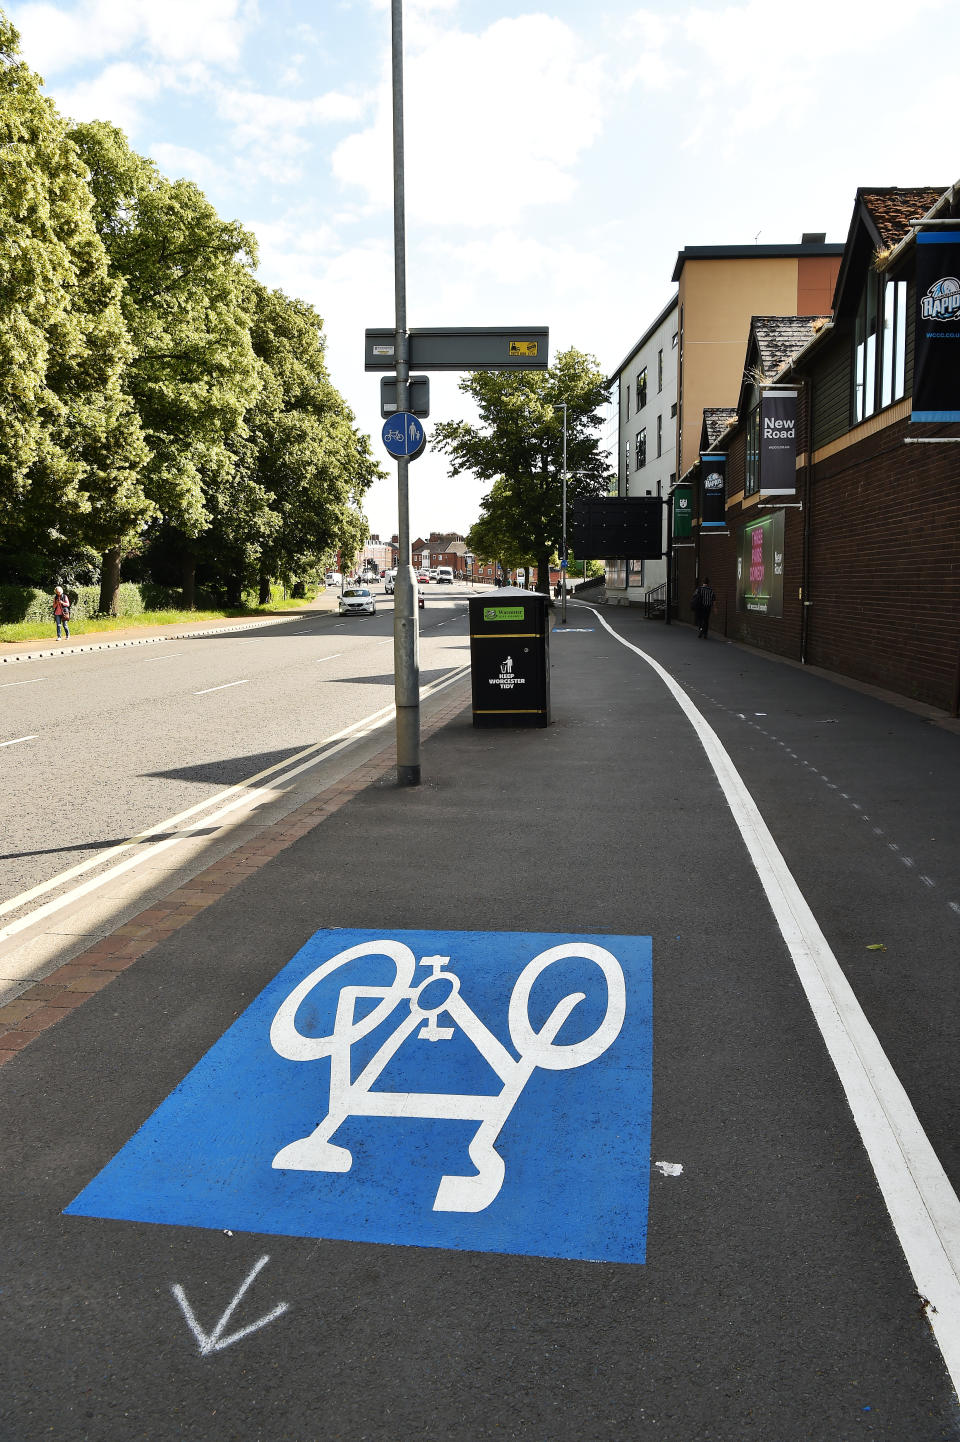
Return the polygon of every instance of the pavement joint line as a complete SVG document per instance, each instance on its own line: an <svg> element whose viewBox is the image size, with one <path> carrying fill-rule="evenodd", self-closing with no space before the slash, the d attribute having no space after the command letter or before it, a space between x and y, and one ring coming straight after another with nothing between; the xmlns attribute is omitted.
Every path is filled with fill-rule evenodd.
<svg viewBox="0 0 960 1442"><path fill-rule="evenodd" d="M173 933L221 898L389 772L395 765L395 743L390 743L339 781L292 812L277 827L272 826L166 896L162 903L153 903L113 932L0 1006L0 1069L43 1033ZM460 687L421 727L421 739L427 739L462 712L469 703ZM262 848L262 836L279 831L278 844ZM163 920L155 919L159 905L164 908Z"/></svg>

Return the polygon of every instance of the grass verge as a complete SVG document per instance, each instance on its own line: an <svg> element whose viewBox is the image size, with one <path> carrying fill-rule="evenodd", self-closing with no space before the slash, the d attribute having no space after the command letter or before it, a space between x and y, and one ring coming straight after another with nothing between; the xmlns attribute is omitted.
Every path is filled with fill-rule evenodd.
<svg viewBox="0 0 960 1442"><path fill-rule="evenodd" d="M170 625L184 625L203 620L267 617L272 614L301 609L309 603L309 598L274 602L264 607L245 607L216 610L169 610L144 612L130 616L79 618L70 622L71 639L83 635L114 632L129 629ZM49 622L20 622L0 625L0 644L39 640L56 643L55 623L52 618Z"/></svg>

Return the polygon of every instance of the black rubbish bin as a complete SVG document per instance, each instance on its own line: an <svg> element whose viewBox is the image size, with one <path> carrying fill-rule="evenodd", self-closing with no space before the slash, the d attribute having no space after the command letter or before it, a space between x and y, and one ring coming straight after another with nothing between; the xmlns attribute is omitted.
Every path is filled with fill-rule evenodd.
<svg viewBox="0 0 960 1442"><path fill-rule="evenodd" d="M547 726L550 722L549 622L547 600L542 594L509 587L469 599L473 721L475 727L508 726Z"/></svg>

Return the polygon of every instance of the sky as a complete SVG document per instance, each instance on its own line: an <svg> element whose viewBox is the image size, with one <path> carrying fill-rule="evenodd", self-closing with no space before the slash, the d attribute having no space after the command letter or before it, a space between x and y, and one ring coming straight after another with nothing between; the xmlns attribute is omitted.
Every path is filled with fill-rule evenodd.
<svg viewBox="0 0 960 1442"><path fill-rule="evenodd" d="M589 352L610 375L670 297L676 253L685 245L797 242L806 230L845 240L857 186L951 185L960 173L951 58L960 43L960 6L950 0L808 0L799 7L776 0L659 0L640 8L624 0L556 0L543 7L508 0L403 0L408 325L547 325L552 355L570 346ZM379 376L363 371L364 329L394 325L389 0L0 0L21 34L23 53L62 112L73 118L111 120L169 176L195 180L225 219L237 219L257 234L262 281L311 302L325 319L330 373L388 474L364 499L371 530L386 538L397 529L396 472L380 441ZM470 476L449 478L444 457L429 450L409 467L412 534L469 529L486 486ZM428 437L434 422L472 415L454 374L433 374Z"/></svg>

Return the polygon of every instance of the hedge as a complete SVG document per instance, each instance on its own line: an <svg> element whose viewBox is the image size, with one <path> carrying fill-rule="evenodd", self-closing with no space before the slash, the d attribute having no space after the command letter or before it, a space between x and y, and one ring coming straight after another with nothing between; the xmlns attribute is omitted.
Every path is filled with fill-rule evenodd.
<svg viewBox="0 0 960 1442"><path fill-rule="evenodd" d="M10 624L22 621L52 622L53 592L12 585L0 585L0 624ZM164 587L150 583L123 582L118 589L116 612L117 616L133 616L149 611L182 609L182 594L179 588ZM98 585L67 588L71 603L72 618L77 619L87 618L97 614L100 590Z"/></svg>

